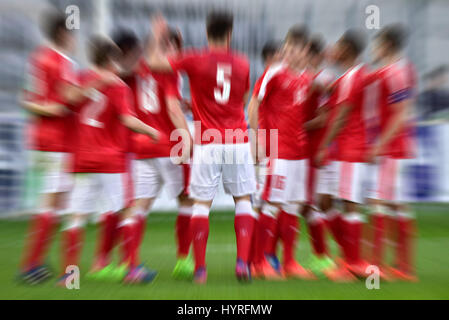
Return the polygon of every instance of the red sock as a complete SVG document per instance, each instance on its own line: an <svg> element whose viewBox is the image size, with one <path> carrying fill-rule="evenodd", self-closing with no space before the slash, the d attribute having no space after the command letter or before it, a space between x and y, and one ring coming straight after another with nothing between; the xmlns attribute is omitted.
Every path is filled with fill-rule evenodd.
<svg viewBox="0 0 449 320"><path fill-rule="evenodd" d="M118 213L108 212L102 215L100 222L99 238L96 257L97 262L105 266L109 263L110 259L110 255L115 244L117 240L118 234L118 229L117 225L118 223L119 217Z"/></svg>
<svg viewBox="0 0 449 320"><path fill-rule="evenodd" d="M278 240L279 242L279 226L278 221L276 218L274 221L275 225L274 226L270 231L272 234L272 235L273 236L269 237L268 242L266 248L266 253L270 255L276 255Z"/></svg>
<svg viewBox="0 0 449 320"><path fill-rule="evenodd" d="M135 247L135 238L136 224L133 219L128 218L123 221L119 227L119 229L121 236L122 244L121 242L122 252L122 256L121 263L127 264L131 268L136 266L135 260L134 260L136 256L134 251Z"/></svg>
<svg viewBox="0 0 449 320"><path fill-rule="evenodd" d="M306 219L307 224L309 232L311 239L311 243L314 251L317 256L322 256L327 254L327 249L324 236L324 221L320 216L318 212L310 212Z"/></svg>
<svg viewBox="0 0 449 320"><path fill-rule="evenodd" d="M259 217L259 230L258 234L259 238L259 243L258 250L256 253L256 258L259 264L263 261L265 253L267 253L272 247L273 238L276 233L277 226L277 222L275 218L270 215L265 214L261 213Z"/></svg>
<svg viewBox="0 0 449 320"><path fill-rule="evenodd" d="M134 226L135 230L134 241L135 241L132 260L133 260L135 264L138 264L140 260L139 255L140 248L144 237L146 225L146 219L145 215L140 214L136 214L138 215L135 215L135 224Z"/></svg>
<svg viewBox="0 0 449 320"><path fill-rule="evenodd" d="M259 216L258 219L254 219L254 225L252 238L251 240L251 244L249 256L249 263L257 263L256 254L256 253L259 249L259 220L258 222Z"/></svg>
<svg viewBox="0 0 449 320"><path fill-rule="evenodd" d="M294 254L299 226L298 216L289 214L284 211L281 211L278 221L279 225L279 230L280 238L283 244L283 260L284 266L294 261Z"/></svg>
<svg viewBox="0 0 449 320"><path fill-rule="evenodd" d="M235 217L234 226L236 235L237 253L237 259L239 259L248 264L252 236L254 228L254 221L255 221L254 217L249 214L236 213Z"/></svg>
<svg viewBox="0 0 449 320"><path fill-rule="evenodd" d="M178 214L176 221L176 229L177 251L177 255L180 259L188 256L192 240L191 229L190 230L191 215L182 214Z"/></svg>
<svg viewBox="0 0 449 320"><path fill-rule="evenodd" d="M399 269L404 272L409 273L413 272L412 252L413 240L415 229L415 219L405 216L397 216L397 236L396 259L396 263Z"/></svg>
<svg viewBox="0 0 449 320"><path fill-rule="evenodd" d="M205 259L207 242L209 233L209 220L208 216L192 216L191 221L191 228L193 239L193 246L195 262L195 270L206 266Z"/></svg>
<svg viewBox="0 0 449 320"><path fill-rule="evenodd" d="M62 243L63 265L63 273L65 273L66 268L70 265L74 265L79 266L79 259L82 246L82 242L83 230L84 229L76 227L72 228L62 231Z"/></svg>
<svg viewBox="0 0 449 320"><path fill-rule="evenodd" d="M23 263L23 268L28 269L43 264L44 257L48 249L49 245L51 241L53 228L55 222L55 218L54 213L49 212L45 213L37 214L33 216L28 237Z"/></svg>
<svg viewBox="0 0 449 320"><path fill-rule="evenodd" d="M328 226L335 240L339 245L341 247L343 246L342 239L343 220L341 214L337 211L331 211L333 212L328 215L327 223L328 221Z"/></svg>
<svg viewBox="0 0 449 320"><path fill-rule="evenodd" d="M385 222L384 215L380 213L375 213L372 215L373 237L373 254L372 259L373 264L380 266L383 262L384 240L384 228Z"/></svg>
<svg viewBox="0 0 449 320"><path fill-rule="evenodd" d="M343 219L344 229L344 237L343 244L345 260L350 264L355 264L360 262L360 243L362 227L362 223L358 214L350 214Z"/></svg>

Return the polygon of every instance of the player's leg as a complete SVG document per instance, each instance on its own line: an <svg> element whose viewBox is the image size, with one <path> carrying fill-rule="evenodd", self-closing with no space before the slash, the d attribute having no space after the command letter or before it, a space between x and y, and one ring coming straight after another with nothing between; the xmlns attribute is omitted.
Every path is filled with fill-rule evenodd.
<svg viewBox="0 0 449 320"><path fill-rule="evenodd" d="M130 251L128 250L128 246L122 245L122 254L121 265L127 264L138 265L140 260L139 257L139 250L144 237L146 226L146 218L152 207L152 206L162 187L162 176L161 172L162 168L158 164L158 159L143 159L141 160L135 160L132 162L133 170L133 186L134 192L133 196L134 200L129 208L122 210L123 221L132 221L132 225L134 229L134 244Z"/></svg>
<svg viewBox="0 0 449 320"><path fill-rule="evenodd" d="M33 164L36 168L36 170L42 172L43 184L41 191L40 189L41 197L38 213L33 216L30 223L30 228L28 232L22 260L19 278L28 283L39 283L45 281L51 276L51 272L44 264L48 248L51 242L56 223L58 219L57 213L60 209L62 201L65 195L71 186L70 175L65 172L66 157L66 153L60 153L33 151L31 155Z"/></svg>
<svg viewBox="0 0 449 320"><path fill-rule="evenodd" d="M187 164L175 164L170 157L166 157L158 159L160 166L160 170L162 173L162 179L169 197L172 198L177 198L179 209L175 224L175 236L177 248L177 260L172 275L177 279L191 279L194 272L194 264L192 259L189 255L192 239L190 224L192 215L193 200L188 196L188 185L190 177L190 166Z"/></svg>
<svg viewBox="0 0 449 320"><path fill-rule="evenodd" d="M391 210L394 214L392 220L394 228L395 256L394 267L390 269L395 277L406 281L417 281L413 260L414 244L416 233L416 223L415 216L408 205L404 201L401 193L402 189L401 168L405 160L388 158L387 161L391 177L389 192L386 192L385 197Z"/></svg>
<svg viewBox="0 0 449 320"><path fill-rule="evenodd" d="M310 260L309 265L312 271L317 274L321 274L323 270L333 267L334 263L330 257L325 239L325 222L324 215L316 204L316 189L318 169L311 165L311 158L307 163L307 202L302 206L301 215L303 216L308 228L310 238L313 250Z"/></svg>
<svg viewBox="0 0 449 320"><path fill-rule="evenodd" d="M286 201L285 183L286 169L284 160L276 159L271 159L267 164L267 172L262 194L262 198L263 202L259 216L258 225L259 247L256 253L258 263L256 266L263 278L268 279L277 280L281 278L282 274L281 266L274 250L279 233L278 226L278 219L282 208L282 204Z"/></svg>
<svg viewBox="0 0 449 320"><path fill-rule="evenodd" d="M257 189L256 193L252 196L252 203L253 209L257 216L256 217L254 222L254 226L253 235L251 240L251 244L249 260L251 271L251 275L255 278L261 277L260 270L260 266L263 260L264 256L263 257L264 252L261 248L260 242L260 238L261 226L259 222L261 213L261 208L263 204L262 195L264 185L267 173L266 171L267 167L267 161L263 161L255 166L255 170L257 181Z"/></svg>
<svg viewBox="0 0 449 320"><path fill-rule="evenodd" d="M58 279L57 285L62 286L66 286L66 280L72 273L72 268L75 267L81 269L80 263L80 259L84 237L84 229L87 219L87 215L79 213L77 214L73 214L67 217L65 222L61 231L61 254L62 266L61 275Z"/></svg>
<svg viewBox="0 0 449 320"><path fill-rule="evenodd" d="M74 176L74 185L68 200L68 206L66 210L65 220L61 232L61 256L62 266L60 276L58 280L58 285L65 286L66 279L70 274L69 266L76 266L80 267L79 259L81 254L83 240L84 228L89 213L94 212L96 202L101 195L99 182L97 174L93 173L76 173Z"/></svg>
<svg viewBox="0 0 449 320"><path fill-rule="evenodd" d="M225 192L232 195L235 203L235 216L234 225L236 237L237 250L236 269L236 275L238 280L243 281L249 281L251 277L249 265L249 255L251 247L251 242L254 226L256 214L253 210L250 197L256 190L256 181L253 160L251 155L249 142L240 144L232 144L224 145L224 158L225 162L223 165L223 184Z"/></svg>
<svg viewBox="0 0 449 320"><path fill-rule="evenodd" d="M126 173L113 173L111 174L99 174L101 181L102 192L106 202L109 206L109 210L115 212L120 212L119 230L121 237L121 243L124 254L124 265L127 266L128 271L123 281L130 284L135 283L147 283L153 280L158 272L146 268L138 263L136 251L136 244L138 233L136 229L138 225L132 210L124 210L131 207L130 193L126 191L128 186Z"/></svg>
<svg viewBox="0 0 449 320"><path fill-rule="evenodd" d="M363 223L363 216L361 212L361 206L364 201L363 189L364 175L366 171L364 163L342 162L340 168L340 174L338 190L339 197L343 202L343 209L345 214L342 221L342 231L343 236L341 240L342 242L344 262L350 271L356 275L362 277L366 276L366 269L367 263L361 258L361 239Z"/></svg>
<svg viewBox="0 0 449 320"><path fill-rule="evenodd" d="M190 226L192 235L192 240L195 265L194 282L201 284L207 282L206 259L206 250L209 233L209 218L210 208L218 187L220 181L222 170L222 160L223 146L216 144L209 144L207 145L195 145L194 148L189 189L190 195L193 199L192 214Z"/></svg>
<svg viewBox="0 0 449 320"><path fill-rule="evenodd" d="M235 216L234 225L236 237L237 251L236 275L239 280L246 281L250 280L251 275L249 267L249 259L251 247L252 235L253 235L256 218L256 214L253 210L249 195L244 195L242 196L234 196L235 208Z"/></svg>

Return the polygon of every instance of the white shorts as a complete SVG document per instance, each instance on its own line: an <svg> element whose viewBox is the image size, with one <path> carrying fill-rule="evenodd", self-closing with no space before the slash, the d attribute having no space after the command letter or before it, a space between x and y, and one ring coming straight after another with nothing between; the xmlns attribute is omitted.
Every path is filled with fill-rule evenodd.
<svg viewBox="0 0 449 320"><path fill-rule="evenodd" d="M187 188L189 165L179 165L173 163L170 157L164 157L162 158L152 158L148 159L134 160L132 165L133 169L135 199L148 198L156 198L165 184L165 186L169 196L173 198L178 196Z"/></svg>
<svg viewBox="0 0 449 320"><path fill-rule="evenodd" d="M301 202L305 202L307 194L306 192L307 188L307 175L308 159L295 160L277 159L270 159L267 171L267 176L262 197L263 200L276 203Z"/></svg>
<svg viewBox="0 0 449 320"><path fill-rule="evenodd" d="M338 169L339 165L336 161L332 161L318 169L316 187L316 194L324 194L331 195L337 198L338 173Z"/></svg>
<svg viewBox="0 0 449 320"><path fill-rule="evenodd" d="M257 189L252 198L252 203L254 208L261 208L263 200L262 201L262 196L266 179L267 175L267 164L268 160L266 158L265 160L259 163L255 168L256 172L257 184Z"/></svg>
<svg viewBox="0 0 449 320"><path fill-rule="evenodd" d="M33 150L31 152L31 164L33 168L42 178L42 185L39 191L44 194L53 193L68 192L72 187L73 182L72 174L67 171L69 153L61 152L53 152Z"/></svg>
<svg viewBox="0 0 449 320"><path fill-rule="evenodd" d="M129 206L132 199L132 193L130 189L130 181L128 173L74 173L74 187L70 195L69 206L65 213L77 213L86 214L96 212L99 208L99 203L101 206L100 212L117 212Z"/></svg>
<svg viewBox="0 0 449 320"><path fill-rule="evenodd" d="M256 190L256 180L253 160L251 155L249 142L241 144L216 144L194 145L193 158L191 169L191 177L189 185L189 192L192 198L205 201L212 200L215 196L221 177L222 179L225 192L234 196L252 195Z"/></svg>
<svg viewBox="0 0 449 320"><path fill-rule="evenodd" d="M403 198L400 191L402 190L401 181L401 172L405 159L395 159L387 157L380 157L376 164L369 164L367 167L367 198L395 202L401 202Z"/></svg>
<svg viewBox="0 0 449 320"><path fill-rule="evenodd" d="M357 203L363 203L365 199L364 189L364 185L366 170L366 163L352 162L340 161L336 162L338 176L337 181L336 196L337 198Z"/></svg>

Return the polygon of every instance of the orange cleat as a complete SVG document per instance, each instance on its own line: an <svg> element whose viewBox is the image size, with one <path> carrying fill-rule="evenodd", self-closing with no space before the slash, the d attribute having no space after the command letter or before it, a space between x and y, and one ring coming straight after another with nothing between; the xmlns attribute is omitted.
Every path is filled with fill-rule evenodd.
<svg viewBox="0 0 449 320"><path fill-rule="evenodd" d="M260 266L260 272L261 278L263 278L267 280L274 280L278 281L280 280L284 280L284 276L276 271L265 258L264 260Z"/></svg>
<svg viewBox="0 0 449 320"><path fill-rule="evenodd" d="M263 278L263 274L262 273L260 264L255 263L251 263L250 267L251 273L252 278L256 279Z"/></svg>
<svg viewBox="0 0 449 320"><path fill-rule="evenodd" d="M411 282L417 282L419 281L418 277L414 274L410 272L403 271L399 269L391 267L389 271L389 272L394 279L397 279L402 281Z"/></svg>
<svg viewBox="0 0 449 320"><path fill-rule="evenodd" d="M316 280L317 278L312 272L308 270L301 266L298 262L294 261L293 261L283 266L283 272L287 278L295 278L305 280Z"/></svg>
<svg viewBox="0 0 449 320"><path fill-rule="evenodd" d="M330 280L334 282L343 283L355 282L357 279L345 266L341 265L331 269L323 271L323 274Z"/></svg>
<svg viewBox="0 0 449 320"><path fill-rule="evenodd" d="M358 261L360 262L349 264L350 263L345 263L346 268L357 277L361 278L365 278L370 274L367 272L367 268L371 265L369 263L363 260Z"/></svg>

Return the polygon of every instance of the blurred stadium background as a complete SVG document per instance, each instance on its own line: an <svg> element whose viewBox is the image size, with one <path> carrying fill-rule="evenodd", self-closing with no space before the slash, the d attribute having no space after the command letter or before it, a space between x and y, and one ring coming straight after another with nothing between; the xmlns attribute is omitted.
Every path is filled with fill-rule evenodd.
<svg viewBox="0 0 449 320"><path fill-rule="evenodd" d="M321 33L329 43L335 41L347 28L354 27L363 28L370 37L375 33L375 29L367 30L364 23L368 16L366 9L368 5L376 5L380 10L380 26L393 22L403 22L410 28L410 41L406 52L416 66L419 74L419 94L416 107L417 116L421 123L417 131L419 142L419 157L410 162L403 175L406 195L413 202L431 201L444 202L449 201L449 158L449 125L445 123L449 118L449 88L446 69L449 47L449 2L444 0L341 0L337 1L319 0L247 0L243 1L197 0L57 0L18 0L14 1L0 0L0 123L0 218L29 211L35 205L35 192L39 185L39 173L27 171L27 156L24 148L23 129L27 117L18 104L17 98L23 83L27 57L30 51L43 41L39 26L39 16L45 10L54 6L64 12L69 5L75 5L79 8L81 23L77 35L79 39L76 60L81 68L86 66L85 44L90 35L97 33L111 34L119 28L133 29L143 40L150 31L149 17L158 11L164 14L171 25L179 28L182 32L186 46L201 46L206 44L204 21L206 13L214 8L227 8L236 13L233 46L247 54L251 62L251 81L255 80L264 70L259 53L267 40L281 40L289 27L298 22L306 24L312 31ZM214 204L216 208L226 208L233 204L230 198L221 192ZM174 208L175 203L163 197L156 202L156 210L170 210ZM188 89L186 85L183 92L188 96Z"/></svg>
<svg viewBox="0 0 449 320"><path fill-rule="evenodd" d="M334 41L349 27L363 28L370 37L377 31L365 28L366 6L375 5L380 8L380 26L394 22L403 22L410 28L410 42L406 52L416 66L419 74L419 94L416 105L418 148L418 157L410 162L403 174L404 193L409 200L416 203L420 232L418 255L418 272L421 278L419 285L401 283L382 286L381 294L367 290L362 284L338 286L325 281L320 284L291 282L266 284L258 282L249 287L243 288L235 283L232 270L235 251L232 218L229 209L232 205L232 199L221 191L214 203L215 209L222 209L224 214L212 219L210 246L208 251L211 281L206 289L193 288L190 284L170 281L170 272L174 262L173 228L175 201L162 197L156 203L155 210L168 213L151 215L149 226L149 240L142 247L143 256L158 270L163 281L158 281L147 290L83 283L82 294L77 295L68 290L55 292L51 284L35 290L17 289L11 286L14 271L17 265L26 227L24 223L6 220L0 222L0 283L7 284L0 291L0 298L102 298L126 299L183 298L226 298L230 299L257 298L285 299L294 298L372 299L405 298L449 298L449 278L447 248L449 244L449 218L447 214L449 197L449 85L446 79L449 47L449 0L282 0L79 0L0 0L0 218L18 217L31 211L35 204L39 181L39 172L27 171L27 154L24 143L24 126L27 116L18 103L18 96L23 83L27 56L32 49L43 41L39 28L39 16L45 10L54 6L64 11L67 6L75 4L79 8L81 21L76 59L81 68L86 66L85 45L87 37L98 32L109 34L121 27L132 29L143 39L149 32L149 17L159 10L166 16L170 24L181 29L186 47L206 45L204 22L207 12L214 8L228 8L235 12L234 47L246 53L251 61L251 78L253 82L264 71L259 53L267 40L281 40L289 27L296 22L305 23L314 32L321 32L329 43ZM90 226L86 235L86 251L83 255L82 263L87 269L94 246L95 230ZM310 249L304 232L301 236L299 256L309 255ZM53 248L50 263L58 265L57 249ZM183 92L188 96L188 87Z"/></svg>

